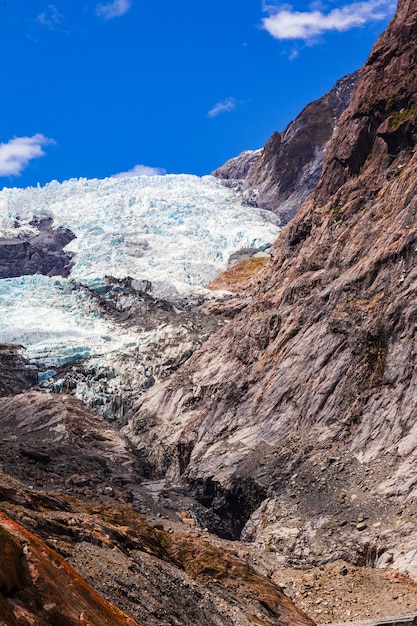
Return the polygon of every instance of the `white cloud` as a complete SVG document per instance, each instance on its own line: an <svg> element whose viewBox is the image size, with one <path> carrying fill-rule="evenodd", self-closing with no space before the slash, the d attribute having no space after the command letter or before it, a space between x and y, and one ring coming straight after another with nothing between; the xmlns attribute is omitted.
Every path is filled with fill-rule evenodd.
<svg viewBox="0 0 417 626"><path fill-rule="evenodd" d="M98 4L96 8L96 13L100 16L107 20L124 15L130 9L131 5L131 0L115 0L107 4Z"/></svg>
<svg viewBox="0 0 417 626"><path fill-rule="evenodd" d="M163 175L167 174L165 170L161 168L155 168L139 164L134 166L131 170L113 175L112 178L119 178L137 176L146 176Z"/></svg>
<svg viewBox="0 0 417 626"><path fill-rule="evenodd" d="M235 109L237 104L235 98L229 97L224 100L219 102L215 104L213 108L208 111L208 117L215 117L223 113L230 112Z"/></svg>
<svg viewBox="0 0 417 626"><path fill-rule="evenodd" d="M63 20L63 16L59 12L55 5L48 5L47 9L37 16L37 21L43 25L53 29L57 28L61 24Z"/></svg>
<svg viewBox="0 0 417 626"><path fill-rule="evenodd" d="M33 159L46 156L42 146L55 144L55 141L46 137L42 134L38 133L31 137L16 137L5 143L0 143L0 176L19 176L29 163Z"/></svg>
<svg viewBox="0 0 417 626"><path fill-rule="evenodd" d="M262 20L263 26L274 38L282 40L287 39L298 39L310 41L327 31L345 31L355 27L359 27L371 22L388 18L394 14L397 3L393 0L369 0L364 2L357 2L334 9L326 13L318 9L307 12L294 11L291 6L286 5L279 8L267 5L264 9L271 14Z"/></svg>

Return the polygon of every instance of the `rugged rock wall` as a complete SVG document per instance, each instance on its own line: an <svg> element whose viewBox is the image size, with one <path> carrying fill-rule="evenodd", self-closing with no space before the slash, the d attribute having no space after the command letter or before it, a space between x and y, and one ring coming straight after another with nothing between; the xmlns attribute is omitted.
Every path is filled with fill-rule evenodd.
<svg viewBox="0 0 417 626"><path fill-rule="evenodd" d="M320 99L306 106L296 119L288 125L284 132L275 132L262 150L245 152L227 162L213 173L217 177L225 179L244 179L243 187L249 200L258 206L274 211L280 218L282 225L286 224L294 215L301 204L315 188L320 178L326 148L338 119L349 104L357 77L357 71L338 81L334 87Z"/></svg>
<svg viewBox="0 0 417 626"><path fill-rule="evenodd" d="M36 274L42 274L50 276L60 275L65 277L69 275L72 265L72 254L64 250L65 246L76 236L66 228L53 228L51 219L47 219L34 220L31 224L33 231L25 237L5 238L0 236L0 279Z"/></svg>
<svg viewBox="0 0 417 626"><path fill-rule="evenodd" d="M47 626L52 624L69 626L73 624L86 623L99 624L105 626L135 626L135 620L109 603L100 596L53 550L22 526L0 512L0 544L2 557L0 565L0 608L2 623L11 626L36 624L40 626Z"/></svg>
<svg viewBox="0 0 417 626"><path fill-rule="evenodd" d="M126 432L158 475L178 479L180 475L202 502L210 518L230 519L229 534L236 537L247 520L242 537L266 544L290 564L316 563L343 557L357 563L392 564L416 574L417 437L415 399L417 389L415 332L417 292L416 155L417 79L417 0L400 0L396 18L375 45L357 83L351 105L343 115L329 147L320 184L276 242L272 260L253 283L253 302L219 332L171 379L149 391L131 412ZM245 511L236 525L236 511Z"/></svg>
<svg viewBox="0 0 417 626"><path fill-rule="evenodd" d="M35 366L30 365L24 357L24 349L20 346L8 344L0 344L0 397L20 393L30 388L31 385L36 384L37 380L37 370Z"/></svg>

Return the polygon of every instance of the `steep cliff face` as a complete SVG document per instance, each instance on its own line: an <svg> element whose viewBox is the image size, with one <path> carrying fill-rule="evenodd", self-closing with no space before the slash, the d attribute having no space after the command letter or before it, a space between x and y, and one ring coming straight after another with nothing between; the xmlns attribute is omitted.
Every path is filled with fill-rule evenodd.
<svg viewBox="0 0 417 626"><path fill-rule="evenodd" d="M329 147L320 184L276 242L272 259L252 283L253 302L203 346L175 376L147 393L130 414L126 432L158 475L184 479L214 525L222 520L222 532L260 542L279 552L278 558L293 564L322 562L343 557L360 564L393 564L417 575L416 560L417 435L415 397L417 391L415 329L417 313L417 226L416 221L417 155L415 151L417 115L417 0L400 0L396 17L377 43L360 74L350 106L343 115Z"/></svg>
<svg viewBox="0 0 417 626"><path fill-rule="evenodd" d="M295 120L288 125L284 132L275 132L262 150L245 152L227 162L213 173L217 177L225 179L244 179L243 187L246 195L257 206L274 211L280 218L282 225L286 224L294 215L300 205L316 187L320 177L326 148L339 117L349 104L357 77L357 71L338 81L334 87L320 99L307 105Z"/></svg>

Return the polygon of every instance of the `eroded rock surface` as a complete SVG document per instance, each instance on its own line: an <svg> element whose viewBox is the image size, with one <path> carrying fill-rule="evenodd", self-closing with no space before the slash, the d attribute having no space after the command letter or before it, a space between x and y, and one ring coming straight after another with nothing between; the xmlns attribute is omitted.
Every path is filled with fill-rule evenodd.
<svg viewBox="0 0 417 626"><path fill-rule="evenodd" d="M64 228L54 228L52 219L45 218L32 221L32 227L26 235L22 234L18 237L10 238L0 237L0 279L36 274L43 274L49 276L61 275L65 277L69 275L72 267L72 254L64 250L65 246L73 240L75 236L72 232Z"/></svg>
<svg viewBox="0 0 417 626"><path fill-rule="evenodd" d="M106 626L133 626L137 623L132 617L113 606L96 592L58 554L25 528L0 511L0 542L2 558L0 565L0 620L9 626L35 625L44 626L52 624L70 626L71 624L90 623Z"/></svg>
<svg viewBox="0 0 417 626"><path fill-rule="evenodd" d="M134 506L128 504L116 493L79 494L30 488L0 471L0 542L6 539L7 545L2 547L3 565L0 569L0 606L10 625L31 623L48 624L77 624L84 619L95 624L143 624L154 626L187 624L245 626L260 623L267 625L313 626L313 622L294 606L275 583L257 571L232 552L211 544L199 531L182 532L165 529L160 515L153 523L146 522ZM83 576L94 588L120 608L115 609L88 586L78 575ZM32 575L28 578L26 560Z"/></svg>
<svg viewBox="0 0 417 626"><path fill-rule="evenodd" d="M34 485L51 489L67 487L75 493L93 494L98 488L101 492L110 485L113 489L134 489L143 473L138 459L125 438L114 429L98 414L88 409L78 400L67 395L58 395L30 392L11 397L0 398L0 428L2 435L0 443L0 457L3 469L11 474Z"/></svg>
<svg viewBox="0 0 417 626"><path fill-rule="evenodd" d="M7 396L22 392L28 389L37 382L37 368L29 364L24 357L24 349L20 346L8 344L0 344L0 396Z"/></svg>
<svg viewBox="0 0 417 626"><path fill-rule="evenodd" d="M342 116L328 151L318 191L306 202L275 244L271 262L254 278L252 303L215 335L170 379L152 388L131 411L125 432L157 476L184 481L208 512L233 521L235 502L239 501L247 517L243 536L277 551L277 558L294 565L316 564L342 558L351 562L393 566L416 574L417 429L415 412L416 376L415 324L417 295L416 157L416 76L417 2L402 0L387 32L379 39L359 76L351 105ZM231 535L239 529L228 526Z"/></svg>

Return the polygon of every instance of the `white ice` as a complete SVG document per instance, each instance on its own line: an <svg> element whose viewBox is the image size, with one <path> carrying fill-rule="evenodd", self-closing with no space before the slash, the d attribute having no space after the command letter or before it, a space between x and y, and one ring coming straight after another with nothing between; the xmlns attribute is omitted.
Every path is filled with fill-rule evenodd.
<svg viewBox="0 0 417 626"><path fill-rule="evenodd" d="M61 184L52 182L41 188L3 189L0 193L0 236L15 236L30 229L29 222L35 217L52 217L56 226L68 227L76 236L66 249L76 253L76 261L71 276L85 282L107 275L122 278L128 275L138 278L173 283L182 294L203 286L223 270L229 255L241 247L257 247L274 241L280 231L273 213L242 205L240 195L211 176L201 178L189 175L169 175L152 177L112 178L101 180L72 179Z"/></svg>
<svg viewBox="0 0 417 626"><path fill-rule="evenodd" d="M126 276L152 281L156 295L178 293L185 296L205 291L205 285L225 268L228 256L241 247L259 247L274 241L280 230L272 213L244 205L236 192L211 176L169 175L151 177L113 178L101 180L74 179L60 183L53 181L44 187L20 189L4 188L0 193L0 237L22 236L35 231L30 224L34 217L53 217L55 227L68 227L77 237L66 247L75 254L75 264L69 279L34 276L0 281L0 343L17 343L25 346L29 357L34 360L44 360L49 366L89 355L115 354L126 349L130 351L137 338L101 317L92 300L80 290L73 290L71 279L91 286L106 275L121 278Z"/></svg>

